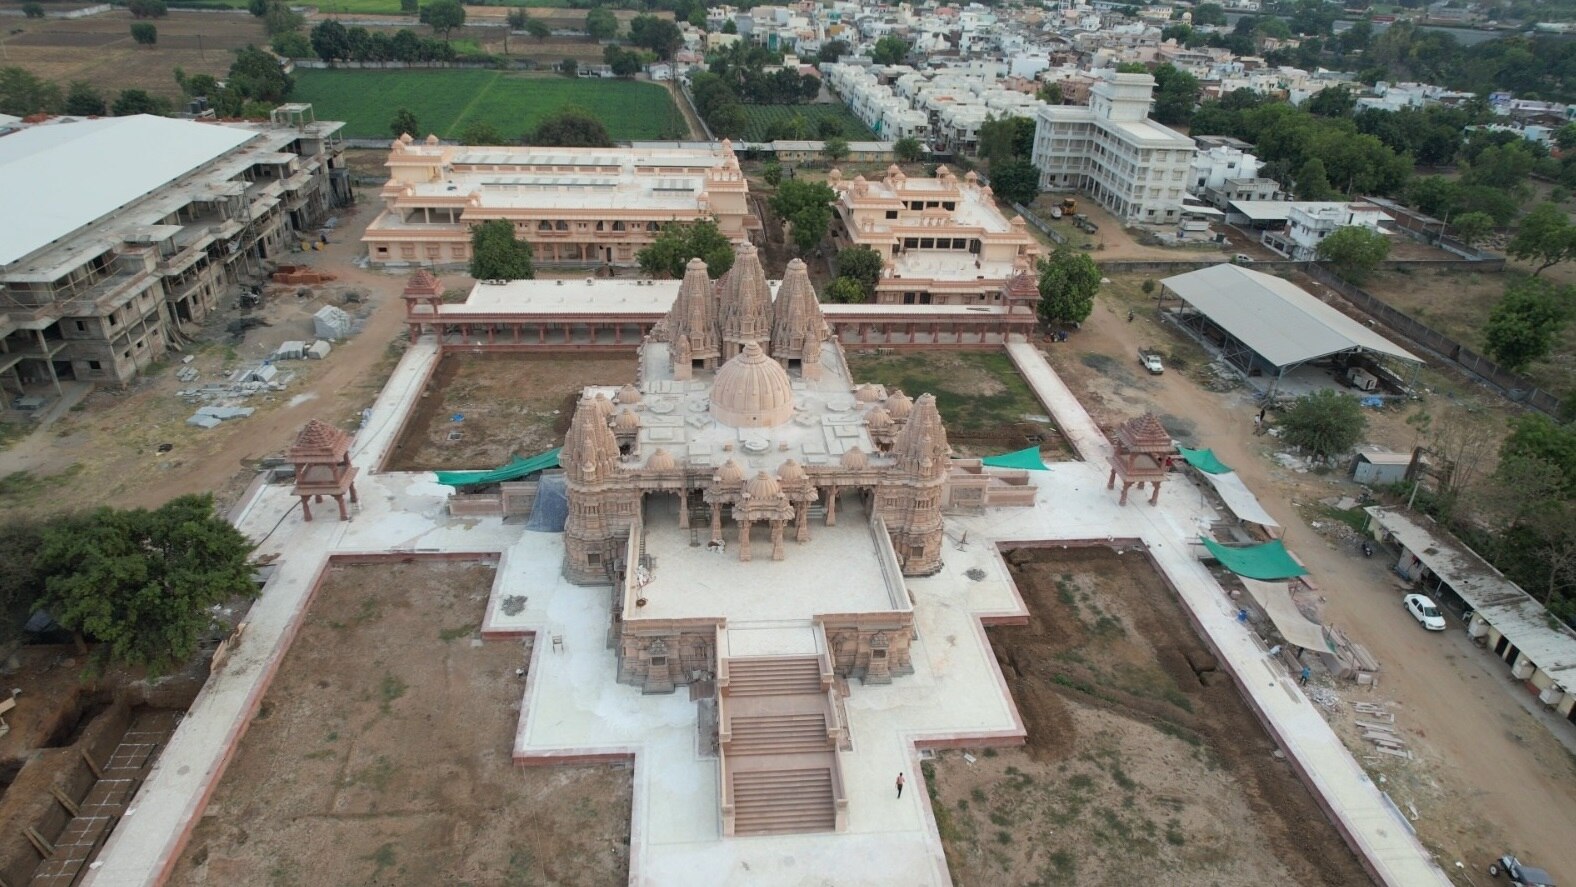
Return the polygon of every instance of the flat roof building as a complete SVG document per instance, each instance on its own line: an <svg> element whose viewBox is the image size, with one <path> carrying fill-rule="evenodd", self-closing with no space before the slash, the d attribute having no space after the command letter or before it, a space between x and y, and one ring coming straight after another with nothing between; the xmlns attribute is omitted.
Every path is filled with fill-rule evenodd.
<svg viewBox="0 0 1576 887"><path fill-rule="evenodd" d="M729 140L700 147L644 148L574 148L440 145L435 136L418 143L408 135L394 142L387 163L391 176L380 193L385 207L362 235L373 265L462 265L470 260L470 227L481 222L502 218L514 224L519 237L533 244L536 263L578 266L635 266L639 249L652 242L664 223L715 219L724 236L742 242L759 224L747 204L747 185Z"/></svg>
<svg viewBox="0 0 1576 887"><path fill-rule="evenodd" d="M1041 190L1082 191L1127 224L1172 224L1179 219L1190 165L1197 150L1192 140L1148 118L1155 81L1149 74L1111 74L1091 88L1089 107L1047 106L1040 108L1032 158L1041 175Z"/></svg>
<svg viewBox="0 0 1576 887"><path fill-rule="evenodd" d="M1039 249L1021 217L1007 218L996 206L990 188L979 183L976 173L968 172L962 181L944 165L938 168L934 178L909 178L894 164L882 179L871 181L861 175L847 181L837 169L832 171L829 182L838 193L833 235L839 246L864 246L875 250L885 261L872 301L889 304L1006 305L1011 297L1008 284L1031 268Z"/></svg>
<svg viewBox="0 0 1576 887"><path fill-rule="evenodd" d="M349 180L341 159L340 122L314 121L310 104L281 105L268 123L211 123L141 115L84 120L66 118L26 127L0 140L0 190L10 211L0 216L0 384L19 390L64 379L125 383L161 355L186 323L201 323L229 285L264 274L263 262L282 253L296 234L312 229L332 207L349 198Z"/></svg>

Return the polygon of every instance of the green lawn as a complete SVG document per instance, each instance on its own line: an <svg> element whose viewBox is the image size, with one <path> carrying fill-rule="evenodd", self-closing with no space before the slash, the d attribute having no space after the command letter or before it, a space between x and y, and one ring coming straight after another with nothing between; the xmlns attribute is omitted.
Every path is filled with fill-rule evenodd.
<svg viewBox="0 0 1576 887"><path fill-rule="evenodd" d="M875 141L876 137L841 101L829 104L772 105L746 104L742 106L746 115L747 127L743 135L744 141L761 141L765 139L767 130L775 121L791 119L797 113L805 118L811 130L808 139L820 140L816 127L821 119L835 119L843 125L843 138L849 141Z"/></svg>
<svg viewBox="0 0 1576 887"><path fill-rule="evenodd" d="M312 103L319 119L345 120L348 138L390 138L390 122L399 107L414 112L424 135L431 132L448 139L455 136L469 122L479 120L494 124L506 138L515 139L529 132L544 117L566 105L579 105L603 121L614 140L657 139L688 131L669 91L654 84L620 80L574 79L551 75L526 75L476 69L443 69L414 71L298 70L291 100Z"/></svg>
<svg viewBox="0 0 1576 887"><path fill-rule="evenodd" d="M900 388L912 398L928 392L936 396L938 410L951 432L968 435L987 433L1023 422L1026 415L1041 415L1046 411L1003 350L980 352L925 351L902 354L849 353L847 359L854 382L877 382L892 388Z"/></svg>

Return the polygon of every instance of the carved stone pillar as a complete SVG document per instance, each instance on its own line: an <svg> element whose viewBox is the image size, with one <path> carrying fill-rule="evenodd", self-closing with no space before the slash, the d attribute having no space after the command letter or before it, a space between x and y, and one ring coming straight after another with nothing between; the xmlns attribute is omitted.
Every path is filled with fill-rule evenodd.
<svg viewBox="0 0 1576 887"><path fill-rule="evenodd" d="M1152 484L1153 491L1149 501L1150 506L1156 506L1160 495L1161 481L1153 481Z"/></svg>
<svg viewBox="0 0 1576 887"><path fill-rule="evenodd" d="M796 504L796 543L805 543L809 541L810 537L808 518L809 502L801 502Z"/></svg>
<svg viewBox="0 0 1576 887"><path fill-rule="evenodd" d="M1123 481L1119 502L1119 505L1124 505L1127 503L1130 489L1133 486L1131 482Z"/></svg>
<svg viewBox="0 0 1576 887"><path fill-rule="evenodd" d="M750 539L751 521L746 518L738 521L739 525L739 560L742 562L747 562L751 560L751 553L750 549L751 545Z"/></svg>
<svg viewBox="0 0 1576 887"><path fill-rule="evenodd" d="M838 498L838 488L835 484L828 488L826 503L826 526L836 526L836 509Z"/></svg>
<svg viewBox="0 0 1576 887"><path fill-rule="evenodd" d="M711 518L710 522L711 530L711 543L718 544L722 543L721 517L721 502L711 502Z"/></svg>
<svg viewBox="0 0 1576 887"><path fill-rule="evenodd" d="M682 529L688 529L690 525L690 519L688 503L688 488L681 488L679 491L679 521L678 526Z"/></svg>
<svg viewBox="0 0 1576 887"><path fill-rule="evenodd" d="M1113 490L1115 487L1115 483L1117 476L1117 471L1114 466L1109 473L1108 482L1108 490Z"/></svg>
<svg viewBox="0 0 1576 887"><path fill-rule="evenodd" d="M783 543L785 524L784 520L771 520L770 525L772 549L771 558L775 561L783 560L785 556Z"/></svg>

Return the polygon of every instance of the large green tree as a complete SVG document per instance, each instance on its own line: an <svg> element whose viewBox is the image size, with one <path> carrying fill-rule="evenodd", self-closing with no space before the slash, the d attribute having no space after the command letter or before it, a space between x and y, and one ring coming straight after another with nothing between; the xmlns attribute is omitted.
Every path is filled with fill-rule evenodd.
<svg viewBox="0 0 1576 887"><path fill-rule="evenodd" d="M641 14L630 21L630 42L637 46L650 50L663 59L671 59L683 43L682 32L672 20Z"/></svg>
<svg viewBox="0 0 1576 887"><path fill-rule="evenodd" d="M1541 203L1522 219L1519 229L1508 245L1506 251L1510 256L1537 264L1534 275L1540 275L1543 270L1576 257L1576 225L1572 224L1570 216L1553 203Z"/></svg>
<svg viewBox="0 0 1576 887"><path fill-rule="evenodd" d="M699 258L707 264L708 274L715 280L730 270L734 260L734 247L712 219L686 223L676 222L665 224L654 241L637 252L637 260L642 270L649 275L678 279L683 277L689 260Z"/></svg>
<svg viewBox="0 0 1576 887"><path fill-rule="evenodd" d="M1319 244L1317 251L1318 258L1329 263L1336 274L1350 283L1360 283L1368 277L1387 256L1390 246L1388 238L1382 233L1363 226L1348 226L1336 230L1324 238Z"/></svg>
<svg viewBox="0 0 1576 887"><path fill-rule="evenodd" d="M1322 389L1295 400L1279 423L1284 441L1309 451L1315 458L1323 459L1344 454L1357 443L1367 425L1358 400L1331 389Z"/></svg>
<svg viewBox="0 0 1576 887"><path fill-rule="evenodd" d="M464 6L457 0L433 0L435 1L420 8L419 20L432 28L434 32L447 41L452 31L463 26L466 20L466 12Z"/></svg>
<svg viewBox="0 0 1576 887"><path fill-rule="evenodd" d="M477 280L514 280L534 278L533 251L530 243L517 237L513 224L505 219L493 219L471 227L472 254L469 266L469 274Z"/></svg>
<svg viewBox="0 0 1576 887"><path fill-rule="evenodd" d="M396 139L408 134L415 138L419 137L419 121L415 114L407 108L399 107L390 123L390 130Z"/></svg>
<svg viewBox="0 0 1576 887"><path fill-rule="evenodd" d="M60 89L56 84L42 79L21 67L0 67L0 113L21 117L37 113L54 113L60 111L62 100Z"/></svg>
<svg viewBox="0 0 1576 887"><path fill-rule="evenodd" d="M154 511L101 509L81 519L46 528L35 563L45 578L45 592L37 604L59 624L86 640L100 642L99 655L107 662L148 667L156 672L190 657L213 622L212 608L233 598L257 594L248 560L252 545L238 530L216 515L211 495L179 496Z"/></svg>
<svg viewBox="0 0 1576 887"><path fill-rule="evenodd" d="M236 52L236 58L231 64L226 82L228 87L245 99L276 103L282 101L290 94L294 84L293 79L284 73L274 55L262 49L250 45Z"/></svg>
<svg viewBox="0 0 1576 887"><path fill-rule="evenodd" d="M578 106L566 105L553 114L542 120L528 138L528 142L533 145L560 147L612 147L612 141L605 125L592 113Z"/></svg>
<svg viewBox="0 0 1576 887"><path fill-rule="evenodd" d="M1089 255L1064 245L1039 262L1037 315L1041 323L1047 326L1062 324L1081 324L1091 313L1095 296L1100 285L1101 271Z"/></svg>
<svg viewBox="0 0 1576 887"><path fill-rule="evenodd" d="M336 60L349 58L351 49L347 29L336 19L325 19L311 29L309 37L314 53L325 62L332 62Z"/></svg>
<svg viewBox="0 0 1576 887"><path fill-rule="evenodd" d="M868 246L852 246L840 250L835 261L836 274L840 278L851 279L860 285L865 297L861 301L865 301L872 297L884 266L884 260L880 252Z"/></svg>
<svg viewBox="0 0 1576 887"><path fill-rule="evenodd" d="M84 81L73 81L65 98L64 110L65 114L80 116L102 116L108 113L108 106L103 96Z"/></svg>
<svg viewBox="0 0 1576 887"><path fill-rule="evenodd" d="M460 132L458 139L464 145L490 146L503 145L508 141L495 126L487 121L473 120L465 125Z"/></svg>
<svg viewBox="0 0 1576 887"><path fill-rule="evenodd" d="M895 157L902 162L916 162L924 156L924 147L918 139L913 137L905 137L895 140L893 148Z"/></svg>
<svg viewBox="0 0 1576 887"><path fill-rule="evenodd" d="M1186 125L1192 117L1201 91L1201 85L1196 77L1169 64L1161 64L1153 72L1156 82L1153 116L1157 121L1167 124Z"/></svg>
<svg viewBox="0 0 1576 887"><path fill-rule="evenodd" d="M902 63L907 56L910 48L909 44L900 37L893 35L887 35L879 39L874 46L872 52L872 61L879 65L896 65Z"/></svg>
<svg viewBox="0 0 1576 887"><path fill-rule="evenodd" d="M585 28L588 34L593 38L600 41L609 39L616 35L619 26L616 18L611 10L605 7L598 6L590 10L586 15Z"/></svg>
<svg viewBox="0 0 1576 887"><path fill-rule="evenodd" d="M1519 372L1535 361L1547 356L1569 317L1576 298L1576 290L1571 287L1558 287L1541 278L1522 278L1508 285L1502 298L1493 310L1484 329L1485 349L1490 356L1510 370Z"/></svg>
<svg viewBox="0 0 1576 887"><path fill-rule="evenodd" d="M791 224L793 241L801 254L814 249L828 233L832 217L832 204L836 198L835 192L824 183L794 179L781 184L770 201L770 206L780 219Z"/></svg>
<svg viewBox="0 0 1576 887"><path fill-rule="evenodd" d="M1018 158L1007 162L993 165L991 170L990 183L993 192L1008 201L1026 206L1034 200L1039 192L1040 171L1027 158Z"/></svg>

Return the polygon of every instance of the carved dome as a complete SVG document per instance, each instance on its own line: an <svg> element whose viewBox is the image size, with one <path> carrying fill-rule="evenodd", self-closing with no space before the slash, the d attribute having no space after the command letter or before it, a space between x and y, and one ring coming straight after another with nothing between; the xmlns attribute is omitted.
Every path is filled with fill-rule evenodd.
<svg viewBox="0 0 1576 887"><path fill-rule="evenodd" d="M650 456L645 466L648 470L661 471L669 471L677 468L676 460L669 452L659 447Z"/></svg>
<svg viewBox="0 0 1576 887"><path fill-rule="evenodd" d="M900 390L895 390L887 399L885 403L885 409L892 419L896 421L906 420L912 411L913 401Z"/></svg>
<svg viewBox="0 0 1576 887"><path fill-rule="evenodd" d="M788 459L778 468L778 476L784 483L797 484L807 479L807 475L804 469L794 459Z"/></svg>
<svg viewBox="0 0 1576 887"><path fill-rule="evenodd" d="M840 459L840 463L842 467L850 469L863 469L868 467L869 463L868 455L862 450L858 446L854 446L845 452Z"/></svg>
<svg viewBox="0 0 1576 887"><path fill-rule="evenodd" d="M878 405L866 415L867 423L872 430L889 430L893 424L892 417L883 406Z"/></svg>
<svg viewBox="0 0 1576 887"><path fill-rule="evenodd" d="M716 374L710 396L712 415L721 423L735 427L751 428L770 427L786 423L793 415L794 397L789 376L779 364L768 357L756 342L748 341L741 353L727 362Z"/></svg>
<svg viewBox="0 0 1576 887"><path fill-rule="evenodd" d="M742 483L743 479L742 468L732 459L728 459L717 471L713 478L715 483L723 485L736 485Z"/></svg>
<svg viewBox="0 0 1576 887"><path fill-rule="evenodd" d="M615 431L622 433L633 433L638 431L641 425L639 418L634 412L626 410L617 414L614 418L613 425Z"/></svg>
<svg viewBox="0 0 1576 887"><path fill-rule="evenodd" d="M782 490L777 480L763 470L758 472L755 477L751 479L746 489L747 498L764 500L777 498L782 496Z"/></svg>
<svg viewBox="0 0 1576 887"><path fill-rule="evenodd" d="M862 383L856 387L854 392L856 401L864 403L873 403L881 400L881 392L878 386L870 383Z"/></svg>
<svg viewBox="0 0 1576 887"><path fill-rule="evenodd" d="M638 389L633 384L625 384L618 392L616 398L616 403L627 405L632 405L641 403L643 398Z"/></svg>

